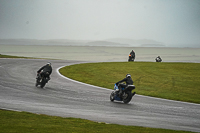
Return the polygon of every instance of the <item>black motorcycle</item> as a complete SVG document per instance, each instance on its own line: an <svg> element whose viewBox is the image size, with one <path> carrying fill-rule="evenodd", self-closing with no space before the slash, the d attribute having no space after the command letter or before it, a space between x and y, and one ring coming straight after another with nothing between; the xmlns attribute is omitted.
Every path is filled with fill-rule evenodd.
<svg viewBox="0 0 200 133"><path fill-rule="evenodd" d="M157 58L156 56L156 60L155 58L156 62L162 62L162 59L158 56Z"/></svg>
<svg viewBox="0 0 200 133"><path fill-rule="evenodd" d="M130 54L129 55L129 59L128 60L129 62L132 61L134 62L135 58L135 56Z"/></svg>
<svg viewBox="0 0 200 133"><path fill-rule="evenodd" d="M49 76L49 72L40 72L42 73L38 73L36 78L36 82L35 86L37 87L39 84L42 89L46 84L46 82L47 84L50 79Z"/></svg>
<svg viewBox="0 0 200 133"><path fill-rule="evenodd" d="M132 90L136 88L135 87L134 85L129 85L125 88L122 88L122 93L123 94L119 95L119 91L117 90L119 90L117 85L115 83L114 90L110 95L110 100L112 101L117 100L118 101L122 101L127 104L128 103L130 102L132 98L135 94L135 92L132 93Z"/></svg>

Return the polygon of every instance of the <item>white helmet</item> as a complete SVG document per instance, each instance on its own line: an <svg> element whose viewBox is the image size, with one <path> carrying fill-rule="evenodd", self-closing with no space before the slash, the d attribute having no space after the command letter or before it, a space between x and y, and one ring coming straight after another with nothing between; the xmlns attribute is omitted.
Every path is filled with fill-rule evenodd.
<svg viewBox="0 0 200 133"><path fill-rule="evenodd" d="M126 77L131 77L131 75L129 74L127 74Z"/></svg>
<svg viewBox="0 0 200 133"><path fill-rule="evenodd" d="M51 63L49 62L46 64L51 66Z"/></svg>

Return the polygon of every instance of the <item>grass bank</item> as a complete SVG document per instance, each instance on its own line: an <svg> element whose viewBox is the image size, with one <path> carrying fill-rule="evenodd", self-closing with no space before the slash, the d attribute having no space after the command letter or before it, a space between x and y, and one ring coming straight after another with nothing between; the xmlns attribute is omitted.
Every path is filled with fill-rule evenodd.
<svg viewBox="0 0 200 133"><path fill-rule="evenodd" d="M32 57L26 57L18 56L6 55L1 55L0 53L0 58L23 58L30 59Z"/></svg>
<svg viewBox="0 0 200 133"><path fill-rule="evenodd" d="M136 93L138 94L156 97L175 100L182 101L197 103L200 103L200 96L199 98L200 90L200 63L167 63L161 62L163 63L149 62L106 62L102 63L90 63L73 65L64 67L59 70L61 74L70 78L76 80L86 83L111 89L113 89L114 84L118 81L124 78L127 73L130 73L136 87Z"/></svg>
<svg viewBox="0 0 200 133"><path fill-rule="evenodd" d="M112 132L119 133L126 133L130 132L143 133L183 133L188 133L190 132L182 131L178 131L162 129L149 128L143 127L125 126L113 124L100 123L94 122L87 120L72 118L65 118L53 116L41 115L23 112L19 112L0 110L0 132L3 133L10 133L8 132L20 133L24 132L25 133L51 133L49 132L56 133L114 133Z"/></svg>
<svg viewBox="0 0 200 133"><path fill-rule="evenodd" d="M46 58L41 58L29 57L19 56L5 55L0 54L0 58L17 58L30 59L48 59ZM54 60L53 58L52 60Z"/></svg>

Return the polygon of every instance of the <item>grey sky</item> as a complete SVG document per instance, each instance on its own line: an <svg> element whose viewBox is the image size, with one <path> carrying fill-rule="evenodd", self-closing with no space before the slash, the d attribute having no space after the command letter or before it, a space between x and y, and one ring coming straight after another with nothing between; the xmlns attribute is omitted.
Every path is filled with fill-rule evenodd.
<svg viewBox="0 0 200 133"><path fill-rule="evenodd" d="M0 0L0 39L9 38L46 39L62 39L97 40L113 38L144 39L150 39L168 44L200 44L200 0Z"/></svg>

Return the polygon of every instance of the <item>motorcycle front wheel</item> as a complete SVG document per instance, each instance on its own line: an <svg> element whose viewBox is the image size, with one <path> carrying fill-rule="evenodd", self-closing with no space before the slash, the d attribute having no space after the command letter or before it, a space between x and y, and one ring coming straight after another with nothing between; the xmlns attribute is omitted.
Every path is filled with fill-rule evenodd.
<svg viewBox="0 0 200 133"><path fill-rule="evenodd" d="M36 80L35 86L37 87L39 84L40 79L38 77Z"/></svg>
<svg viewBox="0 0 200 133"><path fill-rule="evenodd" d="M37 88L38 85L36 81L35 85Z"/></svg>
<svg viewBox="0 0 200 133"><path fill-rule="evenodd" d="M114 101L114 94L115 96L114 90L110 95L110 101Z"/></svg>

